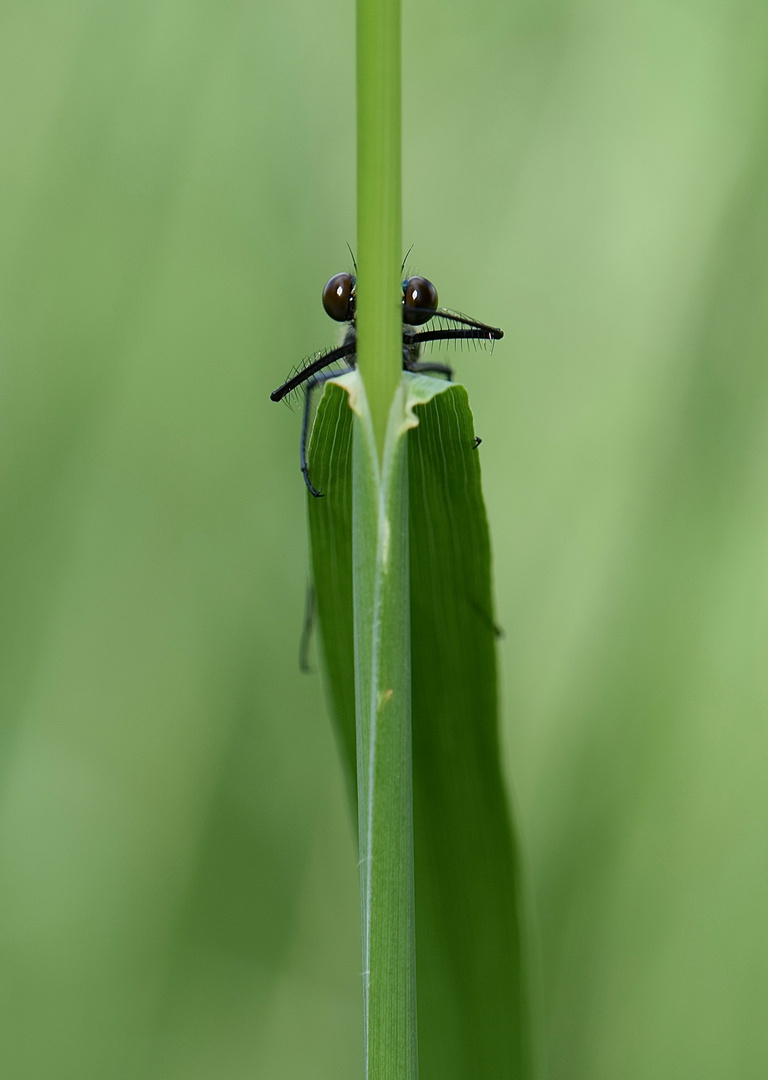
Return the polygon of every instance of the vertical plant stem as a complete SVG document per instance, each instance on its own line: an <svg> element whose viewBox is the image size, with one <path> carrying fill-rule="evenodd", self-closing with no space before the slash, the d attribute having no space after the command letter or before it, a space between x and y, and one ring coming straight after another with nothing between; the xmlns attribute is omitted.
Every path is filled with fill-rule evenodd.
<svg viewBox="0 0 768 1080"><path fill-rule="evenodd" d="M401 25L400 0L357 0L357 245L358 277L356 303L358 340L358 365L364 379L379 455L383 450L389 411L402 371L402 301L399 278L402 254L401 197Z"/></svg>
<svg viewBox="0 0 768 1080"><path fill-rule="evenodd" d="M370 1080L417 1080L417 1058L413 862L410 633L408 529L407 440L402 434L403 387L398 385L386 439L381 473L368 409L355 416L352 476L353 502L352 527L358 794L366 1078Z"/></svg>
<svg viewBox="0 0 768 1080"><path fill-rule="evenodd" d="M360 868L363 948L365 1061L367 1080L417 1080L417 1056L413 872L408 534L407 442L403 435L401 260L401 81L400 0L357 0L357 110L358 200L356 316L359 372L362 380L355 424L353 463L353 577Z"/></svg>

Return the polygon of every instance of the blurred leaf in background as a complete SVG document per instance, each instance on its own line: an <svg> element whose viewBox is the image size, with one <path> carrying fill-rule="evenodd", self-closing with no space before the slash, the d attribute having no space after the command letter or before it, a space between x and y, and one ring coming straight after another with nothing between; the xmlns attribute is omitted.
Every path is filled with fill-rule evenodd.
<svg viewBox="0 0 768 1080"><path fill-rule="evenodd" d="M0 1070L15 1080L188 1080L360 1076L359 921L354 845L339 762L318 679L299 677L296 659L308 565L296 417L267 399L294 362L334 338L318 300L324 280L346 266L354 222L353 9L348 5L9 0L0 11L0 386L2 721L0 728ZM571 1080L762 1079L768 1054L767 1005L768 536L768 177L766 7L758 1L449 3L405 7L405 232L413 266L436 282L442 302L499 323L507 335L495 352L454 357L477 419L497 576L506 748L537 917L541 1075Z"/></svg>

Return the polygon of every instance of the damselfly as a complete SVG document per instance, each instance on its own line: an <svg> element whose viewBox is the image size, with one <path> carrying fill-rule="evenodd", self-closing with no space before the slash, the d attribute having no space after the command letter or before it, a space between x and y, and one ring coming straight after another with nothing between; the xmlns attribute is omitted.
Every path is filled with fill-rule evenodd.
<svg viewBox="0 0 768 1080"><path fill-rule="evenodd" d="M437 374L451 381L453 374L450 365L420 360L423 345L430 342L449 341L494 341L504 337L501 330L449 310L439 308L437 290L429 280L420 276L411 276L402 282L402 303L403 333L402 338L403 370L415 373ZM306 387L300 447L300 463L305 482L312 495L318 497L324 494L313 486L309 478L306 454L312 391L330 379L351 371L356 367L355 276L348 273L340 273L331 278L324 287L322 297L325 312L335 321L348 324L343 343L339 346L308 358L271 396L272 401L279 401L301 386ZM416 329L436 319L437 327L429 329Z"/></svg>

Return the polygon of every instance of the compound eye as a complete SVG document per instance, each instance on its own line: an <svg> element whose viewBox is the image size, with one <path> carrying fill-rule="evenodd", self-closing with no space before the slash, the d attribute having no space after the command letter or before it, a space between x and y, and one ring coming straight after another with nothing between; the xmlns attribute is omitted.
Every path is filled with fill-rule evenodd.
<svg viewBox="0 0 768 1080"><path fill-rule="evenodd" d="M322 297L324 309L329 316L336 321L342 322L351 321L354 316L355 296L355 280L349 273L340 273L331 278L324 287Z"/></svg>
<svg viewBox="0 0 768 1080"><path fill-rule="evenodd" d="M435 286L426 278L415 276L408 279L403 286L403 321L411 325L420 325L428 321L435 314L438 304L438 295Z"/></svg>

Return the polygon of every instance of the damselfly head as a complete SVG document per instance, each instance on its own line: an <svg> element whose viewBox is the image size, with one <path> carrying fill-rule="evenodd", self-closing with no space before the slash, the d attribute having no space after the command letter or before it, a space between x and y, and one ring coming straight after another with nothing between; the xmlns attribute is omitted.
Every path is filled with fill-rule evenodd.
<svg viewBox="0 0 768 1080"><path fill-rule="evenodd" d="M355 308L355 293L356 279L348 273L340 273L332 277L324 287L322 295L323 306L327 314L336 321L347 322L354 320Z"/></svg>
<svg viewBox="0 0 768 1080"><path fill-rule="evenodd" d="M412 276L403 282L403 321L410 325L420 325L426 323L435 315L438 305L438 294L436 288L428 279L418 276Z"/></svg>
<svg viewBox="0 0 768 1080"><path fill-rule="evenodd" d="M403 298L403 322L409 325L422 325L434 317L438 307L438 293L432 282L422 276L412 276L402 282ZM323 306L329 317L339 322L352 322L355 316L355 302L356 278L347 272L335 275L325 284L322 295Z"/></svg>
<svg viewBox="0 0 768 1080"><path fill-rule="evenodd" d="M482 344L502 339L502 330L453 311L438 308L438 294L434 284L424 277L412 275L402 280L402 369L412 375L435 376L451 380L454 373L447 363L422 358L422 349L435 343ZM301 468L307 488L314 497L323 494L310 483L307 456L307 445L311 418L310 403L313 392L334 377L348 374L357 368L356 295L356 265L352 256L355 274L343 273L334 275L323 288L322 298L325 311L333 320L348 324L341 344L306 358L269 397L276 402L287 399L295 390L302 388L306 390L300 449ZM435 319L429 330L424 325Z"/></svg>

